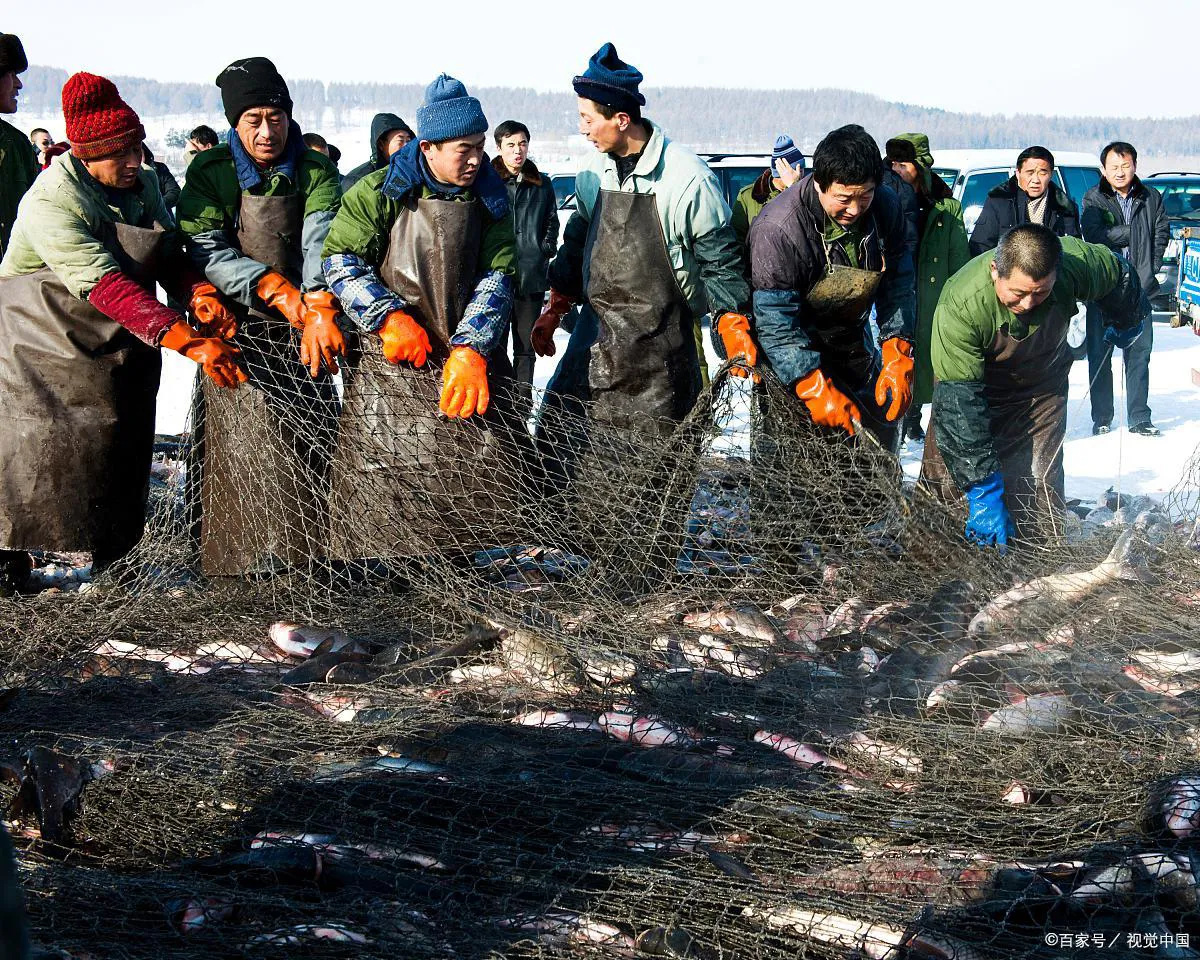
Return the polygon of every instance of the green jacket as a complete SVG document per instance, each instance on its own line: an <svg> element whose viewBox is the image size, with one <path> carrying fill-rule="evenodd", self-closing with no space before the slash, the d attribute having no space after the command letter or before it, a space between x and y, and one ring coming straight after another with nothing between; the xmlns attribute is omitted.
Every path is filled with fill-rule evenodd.
<svg viewBox="0 0 1200 960"><path fill-rule="evenodd" d="M754 182L745 186L738 193L732 210L731 224L743 249L745 256L747 273L749 273L749 253L747 247L747 238L751 223L761 211L765 204L782 193L775 185L774 171L768 169Z"/></svg>
<svg viewBox="0 0 1200 960"><path fill-rule="evenodd" d="M103 277L121 268L103 241L104 224L119 222L138 227L152 227L156 222L173 231L174 222L162 199L155 171L143 166L139 171L140 190L122 191L119 205L114 205L99 184L88 175L81 162L68 153L56 157L49 168L41 173L26 195L0 268L0 276L21 276L49 267L74 296L85 300Z"/></svg>
<svg viewBox="0 0 1200 960"><path fill-rule="evenodd" d="M7 250L12 230L17 218L18 206L22 198L33 183L39 172L35 149L25 134L5 121L0 120L0 256Z"/></svg>
<svg viewBox="0 0 1200 960"><path fill-rule="evenodd" d="M220 291L246 306L253 305L253 295L257 282L268 270L266 265L243 255L237 245L236 228L242 193L232 152L226 143L198 154L190 164L176 210L179 226L187 240L191 257ZM340 174L327 156L308 148L299 158L294 182L277 167L264 171L262 182L247 192L255 195L288 196L298 192L304 201L301 246L303 261L303 291L326 288L320 264L321 248L341 201ZM300 133L294 125L289 137Z"/></svg>
<svg viewBox="0 0 1200 960"><path fill-rule="evenodd" d="M923 232L918 246L916 267L917 285L917 324L916 331L914 404L931 403L933 391L933 368L930 350L935 310L947 281L969 261L968 236L964 227L960 202L951 197L935 200L927 213Z"/></svg>

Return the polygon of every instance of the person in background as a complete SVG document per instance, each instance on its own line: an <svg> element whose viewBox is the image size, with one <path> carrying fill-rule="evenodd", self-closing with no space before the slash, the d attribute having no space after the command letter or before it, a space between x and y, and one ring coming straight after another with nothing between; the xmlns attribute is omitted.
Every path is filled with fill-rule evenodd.
<svg viewBox="0 0 1200 960"><path fill-rule="evenodd" d="M36 152L29 138L5 120L0 119L0 256L6 250L20 201L39 173ZM12 34L0 33L0 114L12 114L16 112L19 93L23 85L19 77L29 66L20 38Z"/></svg>
<svg viewBox="0 0 1200 960"><path fill-rule="evenodd" d="M1082 230L1085 241L1103 244L1129 261L1135 268L1147 297L1151 297L1159 290L1157 278L1170 237L1170 225L1157 190L1147 188L1137 176L1137 151L1130 143L1117 141L1104 146L1100 156L1104 178L1083 197ZM1111 324L1097 304L1087 306L1087 345L1093 434L1109 433L1114 413L1112 368L1113 345L1104 339L1104 331ZM1149 366L1153 343L1153 323L1146 323L1142 334L1123 350L1129 432L1145 436L1160 436L1160 430L1152 423L1149 405Z"/></svg>
<svg viewBox="0 0 1200 960"><path fill-rule="evenodd" d="M178 202L181 189L177 181L165 163L156 160L151 149L147 144L143 143L143 163L149 167L155 172L160 188L161 195L168 210L173 211Z"/></svg>
<svg viewBox="0 0 1200 960"><path fill-rule="evenodd" d="M189 163L196 155L216 147L220 142L218 135L212 128L206 125L199 125L189 133L185 150Z"/></svg>
<svg viewBox="0 0 1200 960"><path fill-rule="evenodd" d="M514 386L519 414L526 420L532 412L532 385L536 358L531 339L533 325L540 313L548 285L547 272L549 263L557 248L559 225L556 196L551 181L542 175L528 155L530 136L528 128L518 121L509 120L500 124L493 134L499 153L492 161L494 168L506 186L513 218L518 257L518 272L512 318Z"/></svg>
<svg viewBox="0 0 1200 960"><path fill-rule="evenodd" d="M904 435L919 442L924 440L921 418L921 407L932 400L933 380L930 352L930 341L934 312L945 282L970 259L968 237L963 222L961 204L953 198L950 188L933 172L933 161L927 135L907 132L887 141L885 163L914 193L917 208L916 223L918 241L915 254L917 313L916 333L914 346L915 372L913 402L904 418Z"/></svg>
<svg viewBox="0 0 1200 960"><path fill-rule="evenodd" d="M772 153L772 163L756 181L742 188L739 192L732 209L731 224L745 252L747 275L750 267L746 243L751 223L765 205L803 177L805 169L805 159L803 154L795 145L791 137L781 133L775 141Z"/></svg>
<svg viewBox="0 0 1200 960"><path fill-rule="evenodd" d="M395 114L386 112L375 114L371 126L371 152L368 160L353 169L342 178L342 188L345 193L357 182L371 173L387 166L390 158L416 137L415 133L404 120Z"/></svg>
<svg viewBox="0 0 1200 960"><path fill-rule="evenodd" d="M47 150L54 145L54 141L48 130L39 127L30 132L30 141L33 145L37 153L37 161L40 167L45 165L44 155Z"/></svg>
<svg viewBox="0 0 1200 960"><path fill-rule="evenodd" d="M969 250L972 257L995 248L1001 235L1016 226L1027 223L1044 225L1058 236L1081 237L1078 208L1066 193L1054 183L1055 160L1051 152L1043 146L1031 146L1020 152L1016 162L1016 173L1006 181L990 191L970 237Z"/></svg>
<svg viewBox="0 0 1200 960"><path fill-rule="evenodd" d="M327 143L327 154L334 166L339 167L342 153L338 147L331 143Z"/></svg>
<svg viewBox="0 0 1200 960"><path fill-rule="evenodd" d="M328 157L329 155L328 144L325 138L321 134L310 132L303 133L302 139L305 146L320 153Z"/></svg>

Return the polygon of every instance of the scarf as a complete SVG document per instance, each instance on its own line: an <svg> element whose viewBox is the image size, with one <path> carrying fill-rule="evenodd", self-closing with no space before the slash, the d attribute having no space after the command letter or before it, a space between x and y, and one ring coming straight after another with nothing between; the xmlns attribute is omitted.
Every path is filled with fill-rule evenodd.
<svg viewBox="0 0 1200 960"><path fill-rule="evenodd" d="M413 140L391 157L381 189L383 196L393 200L401 200L415 190L425 187L441 197L449 199L475 193L494 220L501 220L509 210L507 188L485 153L474 183L468 187L459 187L437 181L420 150L420 140Z"/></svg>
<svg viewBox="0 0 1200 960"><path fill-rule="evenodd" d="M1030 199L1027 204L1027 214L1029 222L1042 225L1044 221L1050 189L1048 188L1042 196L1036 199Z"/></svg>
<svg viewBox="0 0 1200 960"><path fill-rule="evenodd" d="M239 185L242 190L250 190L260 185L264 178L264 170L249 156L235 130L230 130L228 142L232 154ZM300 158L307 149L303 141L303 133L295 121L290 119L286 146L283 155L270 167L266 169L275 171L289 179L292 183L296 183L296 171Z"/></svg>

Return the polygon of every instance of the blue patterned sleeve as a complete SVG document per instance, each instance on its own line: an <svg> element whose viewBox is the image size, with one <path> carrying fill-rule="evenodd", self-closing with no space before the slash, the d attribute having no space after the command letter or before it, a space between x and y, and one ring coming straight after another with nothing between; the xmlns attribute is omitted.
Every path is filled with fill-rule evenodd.
<svg viewBox="0 0 1200 960"><path fill-rule="evenodd" d="M485 274L477 283L474 294L450 342L452 346L467 346L486 357L506 342L514 293L512 278L499 270L494 270Z"/></svg>
<svg viewBox="0 0 1200 960"><path fill-rule="evenodd" d="M363 330L369 332L377 331L391 312L406 309L407 303L385 285L374 268L363 258L355 254L343 253L326 257L322 263L322 268L329 287L341 303L343 311Z"/></svg>

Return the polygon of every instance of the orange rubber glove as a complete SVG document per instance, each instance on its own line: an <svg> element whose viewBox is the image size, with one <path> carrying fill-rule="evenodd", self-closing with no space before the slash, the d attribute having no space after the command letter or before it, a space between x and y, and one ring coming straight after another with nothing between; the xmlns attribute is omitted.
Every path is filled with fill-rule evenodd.
<svg viewBox="0 0 1200 960"><path fill-rule="evenodd" d="M303 330L305 325L305 308L301 291L282 275L270 270L260 278L256 286L256 294L267 306L275 308L297 329Z"/></svg>
<svg viewBox="0 0 1200 960"><path fill-rule="evenodd" d="M490 396L487 379L487 362L484 357L470 347L462 346L452 350L443 370L443 386L440 399L440 411L449 417L466 419L475 414L484 414L488 408Z"/></svg>
<svg viewBox="0 0 1200 960"><path fill-rule="evenodd" d="M382 342L382 351L386 360L394 365L407 361L415 367L423 366L432 349L427 331L416 322L409 314L402 310L397 310L389 314L378 332Z"/></svg>
<svg viewBox="0 0 1200 960"><path fill-rule="evenodd" d="M757 365L758 350L750 331L750 323L747 317L736 313L728 312L721 315L717 320L717 330L725 349L727 358L732 359L740 357L752 368ZM737 376L745 378L749 375L743 368L735 367L732 372ZM756 372L753 376L756 383L761 380Z"/></svg>
<svg viewBox="0 0 1200 960"><path fill-rule="evenodd" d="M887 403L889 392L891 401L885 414L887 421L894 421L905 414L913 399L914 364L912 343L897 337L886 339L881 345L883 365L875 386L875 401L881 408Z"/></svg>
<svg viewBox="0 0 1200 960"><path fill-rule="evenodd" d="M218 387L234 388L249 379L238 363L239 349L219 338L203 337L182 319L170 326L159 341L159 345L177 352L200 365L205 373Z"/></svg>
<svg viewBox="0 0 1200 960"><path fill-rule="evenodd" d="M531 332L531 342L536 353L541 356L553 356L556 352L553 337L563 318L573 305L573 300L555 290L551 289L548 303L536 321Z"/></svg>
<svg viewBox="0 0 1200 960"><path fill-rule="evenodd" d="M188 309L198 325L198 329L208 336L229 340L237 333L238 323L236 315L227 307L213 284L206 282L202 282L193 287Z"/></svg>
<svg viewBox="0 0 1200 960"><path fill-rule="evenodd" d="M309 291L303 295L306 315L300 350L301 363L309 368L310 376L316 379L323 364L331 375L338 373L337 357L345 356L346 341L336 321L340 309L332 292L327 290Z"/></svg>
<svg viewBox="0 0 1200 960"><path fill-rule="evenodd" d="M853 436L855 432L854 421L861 421L861 414L855 403L839 390L818 368L797 383L795 389L796 394L806 405L815 423L828 428L841 428Z"/></svg>

